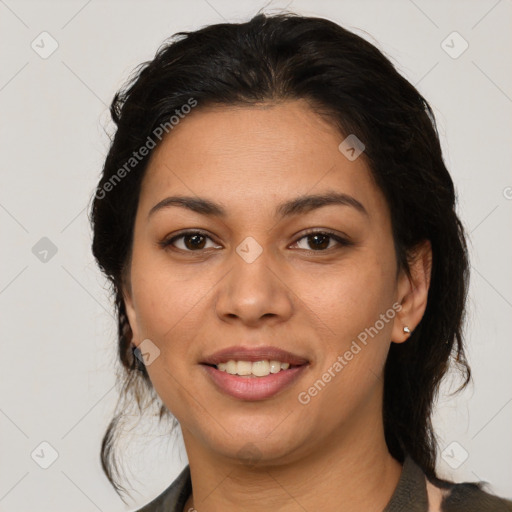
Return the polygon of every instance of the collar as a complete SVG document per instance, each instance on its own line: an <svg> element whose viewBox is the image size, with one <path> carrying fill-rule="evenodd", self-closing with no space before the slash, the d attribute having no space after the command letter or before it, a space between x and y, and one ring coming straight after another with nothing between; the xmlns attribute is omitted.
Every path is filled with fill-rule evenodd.
<svg viewBox="0 0 512 512"><path fill-rule="evenodd" d="M391 498L383 512L428 512L428 500L425 475L419 466L407 455L404 461L401 475L397 486ZM190 472L190 467L187 465L171 485L161 494L151 502L142 508L137 512L182 512L186 502L192 491L192 486Z"/></svg>

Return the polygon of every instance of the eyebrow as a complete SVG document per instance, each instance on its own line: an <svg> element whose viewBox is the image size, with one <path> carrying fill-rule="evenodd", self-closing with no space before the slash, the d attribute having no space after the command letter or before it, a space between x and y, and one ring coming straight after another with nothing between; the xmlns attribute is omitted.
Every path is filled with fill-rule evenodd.
<svg viewBox="0 0 512 512"><path fill-rule="evenodd" d="M286 202L278 206L275 213L281 217L287 217L293 215L304 213L329 205L335 205L348 206L369 217L368 212L361 202L348 194L336 192L330 192L323 194L300 196L292 200Z"/></svg>
<svg viewBox="0 0 512 512"><path fill-rule="evenodd" d="M361 202L348 194L335 192L329 192L323 194L307 195L301 196L285 202L279 205L275 211L276 216L283 218L306 213L325 206L332 205L348 206L353 208L365 216L369 217L368 212ZM207 199L198 197L180 196L171 196L164 199L151 208L148 214L148 218L158 211L174 206L185 208L203 215L214 216L224 218L228 215L226 211L222 206Z"/></svg>

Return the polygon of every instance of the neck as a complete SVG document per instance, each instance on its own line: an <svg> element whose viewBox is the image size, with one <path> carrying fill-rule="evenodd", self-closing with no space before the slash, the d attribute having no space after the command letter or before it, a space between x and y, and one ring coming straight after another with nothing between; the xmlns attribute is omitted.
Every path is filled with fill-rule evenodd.
<svg viewBox="0 0 512 512"><path fill-rule="evenodd" d="M312 453L293 462L280 465L259 463L254 467L248 467L198 448L184 430L184 438L187 449L193 486L193 493L183 511L191 510L214 512L277 510L281 512L292 512L312 510L353 512L363 510L383 510L391 498L400 478L401 466L388 452L382 431L376 436L375 425L368 425L348 436L346 431L342 435L332 436L321 446L316 446Z"/></svg>

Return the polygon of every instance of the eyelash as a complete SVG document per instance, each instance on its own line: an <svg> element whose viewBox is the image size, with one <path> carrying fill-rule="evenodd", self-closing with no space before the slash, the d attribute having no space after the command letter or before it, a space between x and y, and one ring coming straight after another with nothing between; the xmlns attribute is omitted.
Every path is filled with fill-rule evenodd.
<svg viewBox="0 0 512 512"><path fill-rule="evenodd" d="M198 253L202 252L205 249L191 250L187 250L173 247L173 244L178 240L188 236L199 235L204 237L216 243L207 233L200 230L191 230L189 231L185 231L159 242L159 245L165 249L173 248L179 251L191 253L197 252ZM294 245L305 238L315 235L325 235L337 242L339 246L338 248L352 246L353 242L329 230L315 230L313 229L305 233L292 244ZM317 250L311 249L300 249L312 253L318 253L330 251L337 248L335 247L328 247L330 248Z"/></svg>

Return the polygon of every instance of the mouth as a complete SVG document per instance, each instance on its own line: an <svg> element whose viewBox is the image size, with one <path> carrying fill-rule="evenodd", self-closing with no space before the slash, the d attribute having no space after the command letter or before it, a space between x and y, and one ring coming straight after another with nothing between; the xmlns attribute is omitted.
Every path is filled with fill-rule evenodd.
<svg viewBox="0 0 512 512"><path fill-rule="evenodd" d="M292 384L302 375L309 364L308 359L274 347L263 347L250 349L242 347L233 347L218 352L207 358L200 363L209 379L219 391L238 399L253 401L271 398Z"/></svg>
<svg viewBox="0 0 512 512"><path fill-rule="evenodd" d="M210 364L205 364L219 371L232 375L237 375L243 377L252 378L250 377L258 378L265 377L271 374L273 375L291 369L297 368L303 365L291 365L290 363L277 360L261 360L252 362L245 360L235 360L231 359L226 362L223 362L216 365Z"/></svg>

